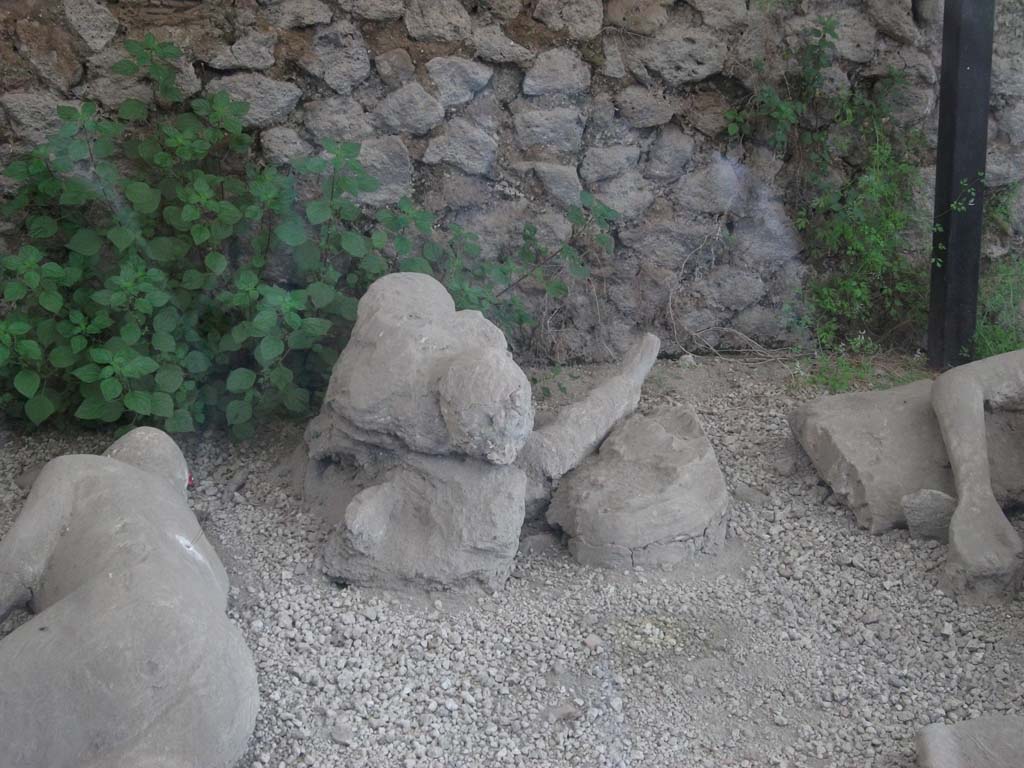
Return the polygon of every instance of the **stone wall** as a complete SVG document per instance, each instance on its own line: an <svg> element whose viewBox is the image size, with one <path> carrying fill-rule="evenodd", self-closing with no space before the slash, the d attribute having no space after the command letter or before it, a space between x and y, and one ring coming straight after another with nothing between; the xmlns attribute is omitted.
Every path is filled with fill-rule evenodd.
<svg viewBox="0 0 1024 768"><path fill-rule="evenodd" d="M724 141L725 113L756 82L762 61L770 74L782 74L782 48L824 12L839 19L839 59L827 74L836 89L847 88L853 74L879 76L893 66L907 73L908 83L894 107L898 121L923 126L934 141L942 0L803 0L337 0L27 0L0 6L0 162L53 127L58 102L93 99L110 109L129 96L152 101L149 89L110 70L123 53L118 41L150 32L185 49L178 85L188 93L223 90L252 103L247 121L259 134L259 149L271 162L316 152L327 139L362 141L364 162L383 184L366 202L382 205L412 193L422 204L481 236L486 258L514 246L524 222L535 222L542 238L554 242L571 231L565 212L585 188L622 214L615 256L592 261L592 278L556 307L530 296L540 320L528 349L559 358L602 360L618 355L639 328L658 332L668 353L736 342L728 327L767 344L793 341L790 309L798 300L802 279L801 242L782 202L786 168L767 148ZM992 177L1001 185L1024 178L1024 26L1021 0L1001 1L992 115ZM926 221L931 212L926 191L922 207Z"/></svg>

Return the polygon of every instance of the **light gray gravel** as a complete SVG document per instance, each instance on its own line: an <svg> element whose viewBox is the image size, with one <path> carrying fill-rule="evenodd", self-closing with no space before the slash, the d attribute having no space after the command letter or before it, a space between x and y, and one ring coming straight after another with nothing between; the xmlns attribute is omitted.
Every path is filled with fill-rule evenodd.
<svg viewBox="0 0 1024 768"><path fill-rule="evenodd" d="M262 698L256 736L243 768L324 767L626 766L744 768L758 766L912 767L914 734L923 724L997 713L1024 713L1024 600L1000 607L959 607L935 588L945 546L910 540L905 531L874 537L856 528L848 511L834 505L789 436L785 414L805 392L794 393L785 367L711 360L694 367L660 362L648 382L642 409L673 402L692 402L702 417L731 489L739 489L729 543L721 556L669 572L617 573L584 568L562 551L522 559L506 589L495 595L391 594L336 587L319 575L318 552L325 530L301 512L274 468L301 434L296 426L282 426L269 441L239 446L217 436L184 444L198 484L192 498L234 579L232 617L243 627L257 660ZM48 433L24 439L0 432L0 535L7 529L24 496L13 481L27 466L68 451L99 452L110 440L102 436ZM547 386L560 401L590 385L594 369L568 369Z"/></svg>

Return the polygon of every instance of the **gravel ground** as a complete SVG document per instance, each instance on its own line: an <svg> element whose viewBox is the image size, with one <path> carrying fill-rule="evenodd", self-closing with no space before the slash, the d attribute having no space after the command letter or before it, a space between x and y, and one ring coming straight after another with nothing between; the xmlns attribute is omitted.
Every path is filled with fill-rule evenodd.
<svg viewBox="0 0 1024 768"><path fill-rule="evenodd" d="M735 499L729 542L721 554L670 572L608 572L579 567L564 550L522 558L508 587L496 594L390 594L334 585L320 575L318 553L324 526L303 513L276 469L300 436L296 426L284 425L259 443L237 446L218 436L185 443L197 484L193 501L233 578L231 617L243 628L258 663L262 704L254 740L243 768L322 767L626 766L730 768L744 766L913 766L915 732L929 722L952 722L991 713L1024 713L1024 600L997 607L960 607L935 587L946 548L910 540L904 531L875 537L857 529L849 512L835 505L790 437L785 414L810 391L796 392L784 366L711 360L692 368L677 362L659 362L647 386L642 410L664 403L691 402L702 416ZM63 452L99 452L109 440L99 435L46 434L25 438L9 436L0 452L0 535L6 530L23 497L13 479L28 466ZM595 369L568 369L556 379L540 377L554 393L541 406L550 407L589 386Z"/></svg>

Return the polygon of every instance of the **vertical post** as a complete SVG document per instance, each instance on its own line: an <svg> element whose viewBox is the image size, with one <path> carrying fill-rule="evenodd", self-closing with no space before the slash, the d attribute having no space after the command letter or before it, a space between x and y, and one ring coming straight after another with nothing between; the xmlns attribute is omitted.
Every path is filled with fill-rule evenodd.
<svg viewBox="0 0 1024 768"><path fill-rule="evenodd" d="M983 217L983 183L986 161L995 11L995 0L945 0L934 221L936 226L933 242L928 347L929 364L934 368L943 369L966 362L972 354L977 311Z"/></svg>

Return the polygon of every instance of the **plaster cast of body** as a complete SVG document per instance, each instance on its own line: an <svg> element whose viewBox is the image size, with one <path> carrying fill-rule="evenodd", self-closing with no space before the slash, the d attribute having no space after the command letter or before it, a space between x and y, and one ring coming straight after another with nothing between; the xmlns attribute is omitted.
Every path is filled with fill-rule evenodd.
<svg viewBox="0 0 1024 768"><path fill-rule="evenodd" d="M239 631L225 616L228 582L224 567L186 504L188 471L183 457L171 438L156 429L136 429L111 446L104 456L64 456L51 461L42 470L19 518L0 544L0 619L17 607L28 607L37 615L0 640L0 761L4 768L228 768L241 757L254 727L258 696L254 663Z"/></svg>

